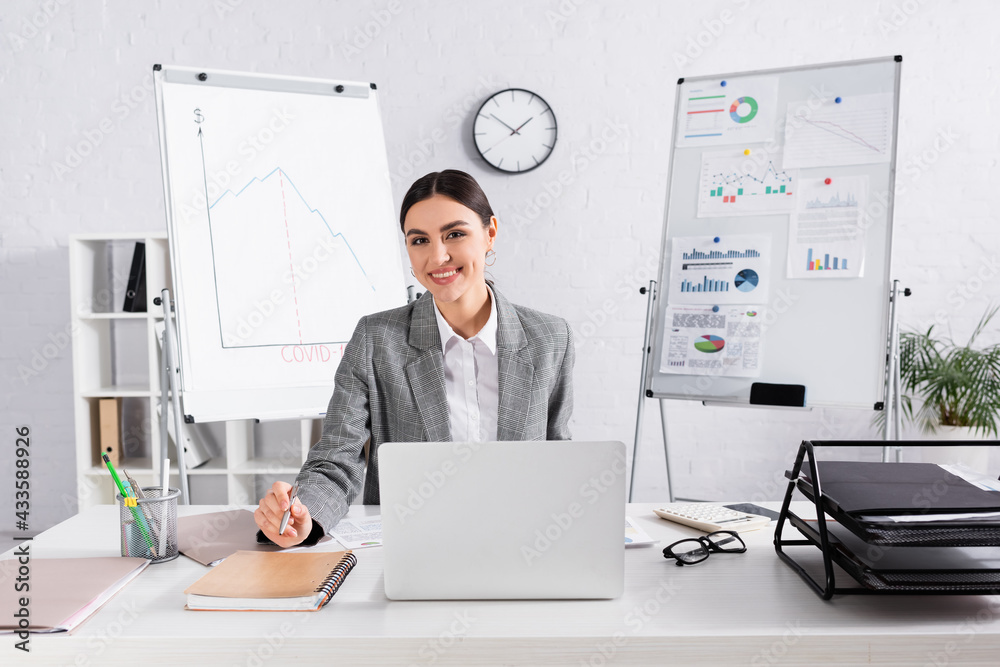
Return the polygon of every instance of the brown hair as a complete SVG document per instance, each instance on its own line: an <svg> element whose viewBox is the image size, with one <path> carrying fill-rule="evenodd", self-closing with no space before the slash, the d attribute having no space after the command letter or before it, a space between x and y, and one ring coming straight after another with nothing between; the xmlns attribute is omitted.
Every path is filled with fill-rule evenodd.
<svg viewBox="0 0 1000 667"><path fill-rule="evenodd" d="M483 190L472 176L462 171L450 169L430 173L416 180L410 187L402 201L399 220L401 229L403 229L406 216L412 206L437 194L445 196L469 208L479 216L484 227L488 227L494 213Z"/></svg>

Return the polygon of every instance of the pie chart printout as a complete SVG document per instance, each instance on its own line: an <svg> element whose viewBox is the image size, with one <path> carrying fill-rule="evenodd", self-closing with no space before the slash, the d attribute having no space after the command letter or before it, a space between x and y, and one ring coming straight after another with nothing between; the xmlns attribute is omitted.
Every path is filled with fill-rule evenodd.
<svg viewBox="0 0 1000 667"><path fill-rule="evenodd" d="M757 273L751 269L744 269L737 274L734 280L734 284L737 289L743 292L749 292L753 290L757 287L759 281L759 277Z"/></svg>
<svg viewBox="0 0 1000 667"><path fill-rule="evenodd" d="M710 353L720 352L725 346L725 342L723 338L715 335L704 335L694 341L694 345L695 349L701 352Z"/></svg>

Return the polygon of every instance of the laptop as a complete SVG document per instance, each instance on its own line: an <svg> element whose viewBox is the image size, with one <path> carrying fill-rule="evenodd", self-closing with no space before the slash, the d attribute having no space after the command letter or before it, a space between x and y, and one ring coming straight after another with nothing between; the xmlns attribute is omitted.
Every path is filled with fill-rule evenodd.
<svg viewBox="0 0 1000 667"><path fill-rule="evenodd" d="M384 443L377 449L383 533L385 595L392 600L467 599L531 599L616 598L624 589L624 546L626 454L623 442L528 441L500 442Z"/></svg>

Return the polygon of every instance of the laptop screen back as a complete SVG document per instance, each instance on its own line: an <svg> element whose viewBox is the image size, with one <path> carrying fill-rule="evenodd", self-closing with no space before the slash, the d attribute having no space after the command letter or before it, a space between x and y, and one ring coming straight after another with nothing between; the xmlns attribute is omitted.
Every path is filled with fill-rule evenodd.
<svg viewBox="0 0 1000 667"><path fill-rule="evenodd" d="M378 453L385 564L385 591L389 599L531 599L610 598L620 596L624 587L625 445L619 442L530 442L384 443Z"/></svg>

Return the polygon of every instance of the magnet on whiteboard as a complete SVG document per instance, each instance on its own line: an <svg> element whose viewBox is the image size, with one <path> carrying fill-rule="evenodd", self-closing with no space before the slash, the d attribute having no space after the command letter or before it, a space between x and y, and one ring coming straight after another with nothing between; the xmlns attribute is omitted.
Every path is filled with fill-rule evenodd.
<svg viewBox="0 0 1000 667"><path fill-rule="evenodd" d="M715 305L712 307L712 311L715 312L719 312L720 309L718 305Z"/></svg>
<svg viewBox="0 0 1000 667"><path fill-rule="evenodd" d="M828 177L824 179L824 183L828 185L832 183L832 179Z"/></svg>

